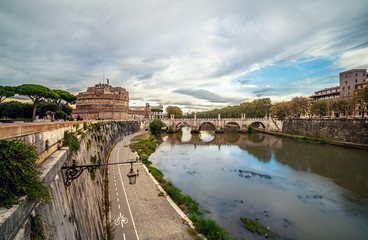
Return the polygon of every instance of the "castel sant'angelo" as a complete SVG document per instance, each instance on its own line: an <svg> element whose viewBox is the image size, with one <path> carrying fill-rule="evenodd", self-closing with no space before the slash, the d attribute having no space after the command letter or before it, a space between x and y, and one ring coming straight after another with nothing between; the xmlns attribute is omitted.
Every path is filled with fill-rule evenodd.
<svg viewBox="0 0 368 240"><path fill-rule="evenodd" d="M100 84L95 85L94 87L88 87L87 92L80 92L77 97L76 109L72 113L72 117L75 119L79 118L86 119L122 120L133 119L156 118L162 118L162 111L160 116L152 113L151 108L164 110L162 105L151 107L147 102L146 106L138 107L129 107L129 92L125 89L121 87L113 87L107 83L108 84Z"/></svg>

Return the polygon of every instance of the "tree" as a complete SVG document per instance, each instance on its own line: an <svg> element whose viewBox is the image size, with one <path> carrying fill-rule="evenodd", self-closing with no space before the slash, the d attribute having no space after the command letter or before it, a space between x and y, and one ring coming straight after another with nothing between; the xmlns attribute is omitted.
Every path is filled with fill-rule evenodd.
<svg viewBox="0 0 368 240"><path fill-rule="evenodd" d="M349 110L350 102L343 99L337 99L332 101L331 101L329 105L329 110L333 111L334 112L336 117L339 117L341 113L344 113L345 116L346 112L347 111Z"/></svg>
<svg viewBox="0 0 368 240"><path fill-rule="evenodd" d="M179 107L175 106L169 106L166 108L166 112L169 118L170 118L171 115L174 115L175 118L182 118L183 114L182 115L182 111Z"/></svg>
<svg viewBox="0 0 368 240"><path fill-rule="evenodd" d="M27 103L23 103L15 101L11 101L7 102L4 102L0 104L0 117L4 117L13 119L30 118L32 117L32 111L33 107L32 104Z"/></svg>
<svg viewBox="0 0 368 240"><path fill-rule="evenodd" d="M325 101L316 101L318 102L314 102L311 107L311 112L314 114L319 114L320 116L321 118L321 116L326 114L328 109L327 104Z"/></svg>
<svg viewBox="0 0 368 240"><path fill-rule="evenodd" d="M69 93L69 92L62 90L57 89L52 91L59 95L59 98L53 100L56 104L56 108L53 112L51 120L53 120L55 116L55 112L57 111L61 111L63 106L62 107L62 102L66 103L66 104L70 103L74 104L76 102L77 98L75 95Z"/></svg>
<svg viewBox="0 0 368 240"><path fill-rule="evenodd" d="M51 115L51 117L56 110L57 110L56 105L57 104L53 101L47 101L41 100L37 105L36 114L39 115L40 118L43 118L47 116L47 115Z"/></svg>
<svg viewBox="0 0 368 240"><path fill-rule="evenodd" d="M156 136L160 135L161 131L162 131L162 127L163 125L161 120L159 119L154 119L150 124L150 130L152 134Z"/></svg>
<svg viewBox="0 0 368 240"><path fill-rule="evenodd" d="M14 87L6 86L4 86L0 85L0 103L4 101L7 98L11 97L15 95Z"/></svg>
<svg viewBox="0 0 368 240"><path fill-rule="evenodd" d="M271 111L273 115L277 118L281 120L284 120L289 114L289 104L284 102L280 103L278 103L274 104Z"/></svg>
<svg viewBox="0 0 368 240"><path fill-rule="evenodd" d="M368 87L366 87L364 88L355 94L353 99L359 106L359 111L361 114L363 119L364 115L364 114L368 109Z"/></svg>
<svg viewBox="0 0 368 240"><path fill-rule="evenodd" d="M307 114L309 107L309 101L307 98L301 97L295 97L289 102L289 106L290 116L294 118L299 118L303 115Z"/></svg>
<svg viewBox="0 0 368 240"><path fill-rule="evenodd" d="M16 92L20 95L28 96L33 102L34 105L33 108L32 120L35 120L37 104L43 99L58 99L59 95L53 91L46 87L40 85L32 84L24 84L17 87L16 88Z"/></svg>

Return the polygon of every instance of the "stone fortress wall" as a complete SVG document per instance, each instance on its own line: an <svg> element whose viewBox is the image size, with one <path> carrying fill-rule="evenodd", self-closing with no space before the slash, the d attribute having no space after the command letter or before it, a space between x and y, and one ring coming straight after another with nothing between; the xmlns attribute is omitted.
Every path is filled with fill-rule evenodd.
<svg viewBox="0 0 368 240"><path fill-rule="evenodd" d="M68 147L62 147L55 151L41 163L41 179L46 182L49 187L52 200L52 204L39 204L33 200L27 199L24 205L15 205L10 209L0 208L0 239L30 239L31 226L34 217L39 214L42 216L49 231L53 239L103 239L103 167L96 169L94 180L91 175L86 169L80 177L74 180L70 186L66 187L64 183L65 177L60 167L67 166L71 166L74 159L78 165L92 164L91 159L96 156L97 161L105 162L109 151L115 143L115 142L124 137L126 133L139 131L142 123L135 121L121 121L119 122L104 122L100 128L91 128L85 131L86 136L78 135L80 143L80 150L76 153L71 153ZM47 146L46 141L51 132L56 133L61 130L57 128L42 132L27 134L16 137L24 140L28 139L30 144L34 144L37 146ZM61 126L63 131L67 130L72 131L76 130L76 121L74 126ZM79 129L83 130L83 124L80 124ZM56 137L52 142L59 141ZM13 138L12 134L7 140ZM28 132L34 132L40 129L33 131Z"/></svg>

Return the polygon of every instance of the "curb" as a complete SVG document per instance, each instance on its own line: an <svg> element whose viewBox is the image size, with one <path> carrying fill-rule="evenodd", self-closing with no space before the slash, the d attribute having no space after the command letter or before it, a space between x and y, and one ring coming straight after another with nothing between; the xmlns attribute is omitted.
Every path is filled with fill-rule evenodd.
<svg viewBox="0 0 368 240"><path fill-rule="evenodd" d="M157 181L152 175L149 171L145 164L141 163L140 163L144 168L147 173L158 189L162 192L163 192L167 200L177 213L181 216L184 221L186 221L189 226L193 229L195 229L193 223L187 216L176 204L171 198Z"/></svg>

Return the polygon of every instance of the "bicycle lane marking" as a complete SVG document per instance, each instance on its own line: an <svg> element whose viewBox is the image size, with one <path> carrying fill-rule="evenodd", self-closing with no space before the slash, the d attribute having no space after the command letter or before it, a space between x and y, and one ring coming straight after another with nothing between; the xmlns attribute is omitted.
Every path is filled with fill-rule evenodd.
<svg viewBox="0 0 368 240"><path fill-rule="evenodd" d="M134 220L132 214L129 202L128 201L127 195L126 193L124 184L120 168L119 166L118 169L123 190L125 197L128 208L130 215L130 219L131 217L133 227L136 234L137 239L139 240L139 238L136 228ZM120 156L120 148L118 148L118 156Z"/></svg>

